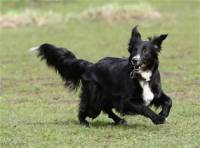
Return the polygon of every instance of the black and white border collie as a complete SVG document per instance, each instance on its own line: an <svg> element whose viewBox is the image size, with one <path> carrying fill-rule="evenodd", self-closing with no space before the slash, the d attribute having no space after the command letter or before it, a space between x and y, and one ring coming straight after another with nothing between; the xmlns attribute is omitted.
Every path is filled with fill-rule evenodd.
<svg viewBox="0 0 200 148"><path fill-rule="evenodd" d="M45 60L48 66L53 67L60 75L65 82L66 86L72 89L77 89L81 82L81 91L78 117L80 124L88 126L89 124L86 118L89 117L95 119L102 111L107 114L109 118L113 119L116 124L126 124L126 121L114 113L112 109L114 109L122 115L134 115L138 114L150 118L154 124L163 124L168 116L172 105L172 101L163 91L161 87L160 73L158 68L159 64L158 55L161 49L161 44L168 34L164 34L150 38L146 41L143 41L138 30L136 25L132 31L130 41L128 45L129 58L122 58L106 57L100 60L96 63L92 63L85 60L76 58L74 54L67 49L63 48L59 48L53 45L47 43L35 48L30 49L38 51L38 56ZM158 115L150 108L152 105L156 107L161 107L161 111Z"/></svg>

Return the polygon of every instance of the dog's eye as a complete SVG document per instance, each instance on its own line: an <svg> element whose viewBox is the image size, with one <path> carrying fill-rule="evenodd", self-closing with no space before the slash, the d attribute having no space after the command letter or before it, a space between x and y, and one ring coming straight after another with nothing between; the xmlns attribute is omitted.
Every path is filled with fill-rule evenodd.
<svg viewBox="0 0 200 148"><path fill-rule="evenodd" d="M146 53L148 51L145 47L142 51L142 53Z"/></svg>
<svg viewBox="0 0 200 148"><path fill-rule="evenodd" d="M143 46L142 53L146 53L150 52L150 49L149 48L145 46L144 48Z"/></svg>

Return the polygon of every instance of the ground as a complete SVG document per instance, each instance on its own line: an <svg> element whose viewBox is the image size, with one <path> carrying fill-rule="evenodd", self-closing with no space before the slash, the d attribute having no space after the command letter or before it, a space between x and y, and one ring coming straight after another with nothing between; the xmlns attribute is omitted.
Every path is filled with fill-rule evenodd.
<svg viewBox="0 0 200 148"><path fill-rule="evenodd" d="M12 1L0 0L1 5L0 24L0 147L76 147L86 148L93 147L98 147L153 148L157 147L168 148L189 148L200 147L200 69L200 32L199 28L200 24L200 2L197 0L167 0L163 1L153 0L135 0L131 1L127 0L97 0L93 1L85 0L79 0L67 2L61 1L35 1L21 0ZM96 120L90 120L91 126L87 128L79 125L77 118L77 110L79 102L78 96L79 92L73 93L64 88L62 80L54 71L50 69L33 54L27 51L30 48L45 42L51 43L56 45L66 47L72 51L79 57L94 62L105 56L128 57L127 45L132 27L137 23L144 39L150 36L165 33L169 34L163 45L162 51L160 54L160 69L162 77L162 86L165 91L173 100L173 106L170 115L166 124L160 125L155 125L148 119L141 116L125 116L124 118L128 121L128 125L124 126L114 126L108 117L102 113Z"/></svg>

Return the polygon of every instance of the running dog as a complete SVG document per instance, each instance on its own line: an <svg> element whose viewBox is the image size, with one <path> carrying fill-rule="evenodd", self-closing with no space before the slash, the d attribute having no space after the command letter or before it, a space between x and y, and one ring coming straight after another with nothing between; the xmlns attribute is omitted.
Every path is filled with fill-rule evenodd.
<svg viewBox="0 0 200 148"><path fill-rule="evenodd" d="M45 60L48 66L54 68L60 75L65 82L65 85L74 91L81 85L80 103L78 117L80 124L88 126L90 125L86 119L88 117L95 119L102 111L108 114L109 118L113 119L116 124L126 124L125 120L114 113L113 110L114 109L123 115L134 115L138 114L151 119L154 124L163 124L168 116L172 105L172 100L164 92L161 86L160 73L158 68L159 66L159 53L161 50L161 45L167 36L167 34L163 34L149 38L148 40L143 41L136 25L132 31L130 40L128 46L129 57L127 58L106 57L100 60L96 63L92 63L85 60L76 58L74 54L67 49L63 48L59 48L53 45L45 43L38 47L30 49L38 51L38 56ZM152 106L161 107L161 112L157 115L150 107Z"/></svg>

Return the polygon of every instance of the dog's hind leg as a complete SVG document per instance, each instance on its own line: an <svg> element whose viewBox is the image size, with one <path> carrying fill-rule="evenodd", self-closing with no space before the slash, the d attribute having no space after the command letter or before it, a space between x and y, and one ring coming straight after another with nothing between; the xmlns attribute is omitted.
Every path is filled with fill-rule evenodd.
<svg viewBox="0 0 200 148"><path fill-rule="evenodd" d="M89 126L89 122L86 120L87 114L86 112L79 111L78 117L79 119L80 124L82 125Z"/></svg>
<svg viewBox="0 0 200 148"><path fill-rule="evenodd" d="M82 97L81 100L79 107L79 114L78 112L79 123L82 125L89 126L89 122L86 120L87 115L88 117L87 107L87 103L85 102L84 101Z"/></svg>
<svg viewBox="0 0 200 148"><path fill-rule="evenodd" d="M170 98L166 95L163 93L162 94L158 99L155 99L154 104L156 106L161 106L162 108L161 112L158 114L165 117L168 117L170 111L172 106L172 102L171 98Z"/></svg>
<svg viewBox="0 0 200 148"><path fill-rule="evenodd" d="M102 108L102 102L100 93L98 92L98 88L96 84L90 81L86 81L82 80L82 88L81 99L79 109L79 113L78 117L81 125L82 124L88 126L89 126L89 124L86 119L86 117L89 117L93 119L97 117L101 112Z"/></svg>
<svg viewBox="0 0 200 148"><path fill-rule="evenodd" d="M122 119L113 112L112 109L104 109L104 112L107 113L109 118L113 119L116 124L127 124L126 120Z"/></svg>
<svg viewBox="0 0 200 148"><path fill-rule="evenodd" d="M88 115L88 107L89 109L88 105L89 107L88 102L89 101L88 98L89 100L88 92L86 88L87 87L82 87L82 92L80 97L81 101L80 99L79 109L78 118L81 125L89 126L89 123L86 119L86 118Z"/></svg>

